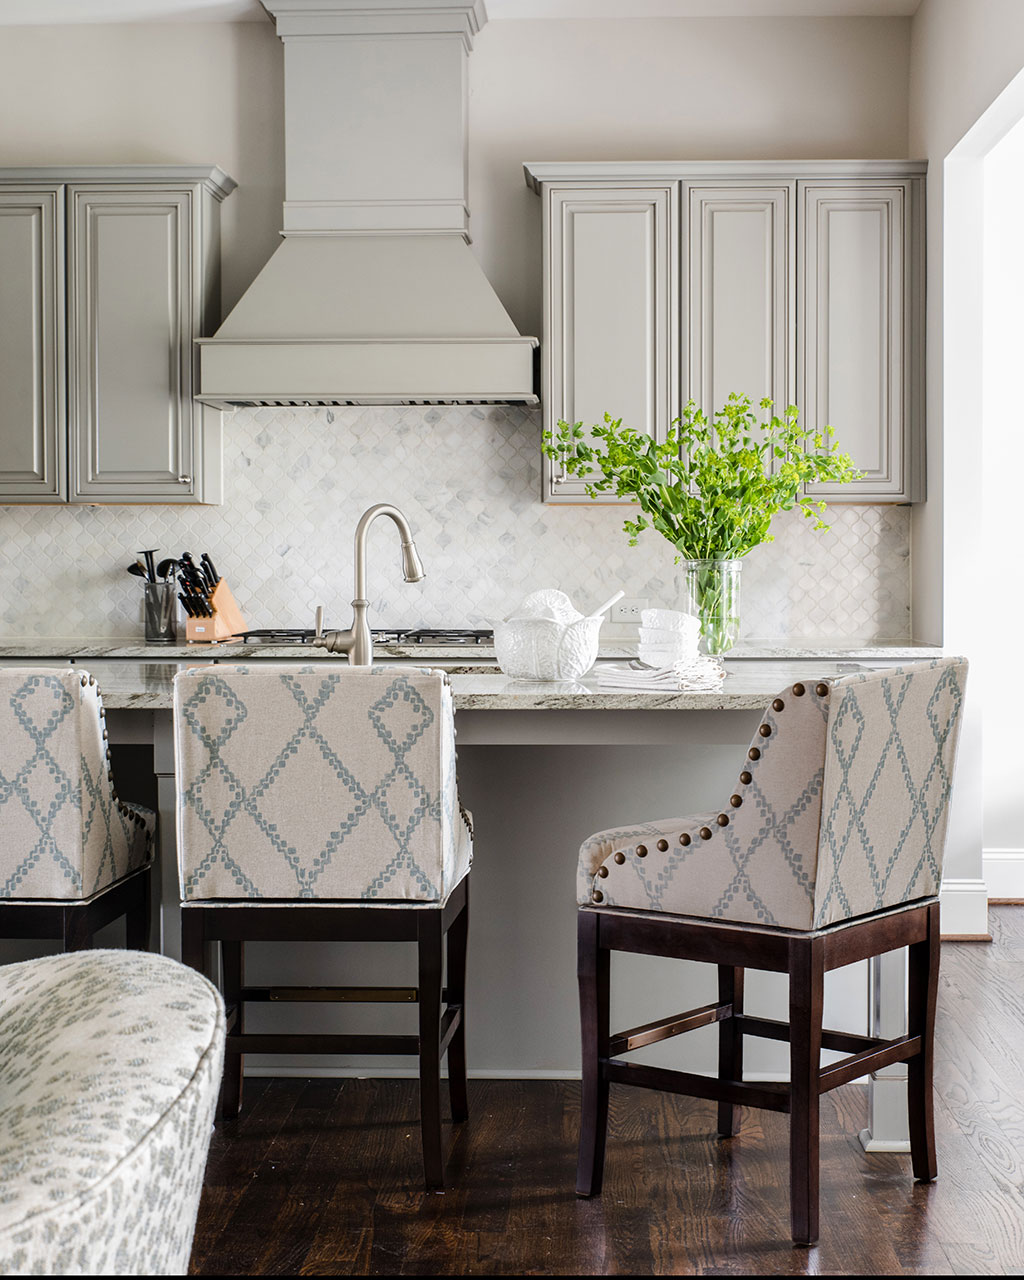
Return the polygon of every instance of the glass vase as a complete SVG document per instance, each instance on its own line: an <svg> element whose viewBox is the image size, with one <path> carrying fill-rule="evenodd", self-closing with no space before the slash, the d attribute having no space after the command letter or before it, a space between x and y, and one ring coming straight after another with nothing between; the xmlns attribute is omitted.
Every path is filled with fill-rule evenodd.
<svg viewBox="0 0 1024 1280"><path fill-rule="evenodd" d="M685 575L686 607L699 621L702 648L709 654L723 654L733 647L739 636L740 579L742 563L739 559L682 560Z"/></svg>

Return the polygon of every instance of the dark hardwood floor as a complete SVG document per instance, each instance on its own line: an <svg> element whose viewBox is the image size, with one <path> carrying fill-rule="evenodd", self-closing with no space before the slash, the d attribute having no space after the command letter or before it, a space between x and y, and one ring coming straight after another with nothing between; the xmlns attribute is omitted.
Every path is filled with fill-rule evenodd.
<svg viewBox="0 0 1024 1280"><path fill-rule="evenodd" d="M820 1245L802 1250L789 1243L786 1116L743 1110L736 1139L715 1138L715 1104L613 1087L605 1192L597 1201L577 1201L574 1191L579 1085L559 1082L470 1081L471 1118L450 1147L449 1167L453 1188L441 1196L422 1192L415 1082L366 1080L249 1080L242 1119L219 1126L212 1145L192 1262L196 1274L876 1274L1024 1274L1024 908L1002 906L991 911L992 944L948 943L943 945L936 1054L936 1116L939 1180L931 1186L913 1185L909 1156L863 1153L857 1136L867 1117L864 1085L849 1085L822 1098L822 1228Z"/></svg>

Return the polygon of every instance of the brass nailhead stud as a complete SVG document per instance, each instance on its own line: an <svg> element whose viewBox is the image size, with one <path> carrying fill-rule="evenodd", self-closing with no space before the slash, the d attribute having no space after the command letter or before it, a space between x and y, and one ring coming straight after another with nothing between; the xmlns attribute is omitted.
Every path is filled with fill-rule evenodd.
<svg viewBox="0 0 1024 1280"><path fill-rule="evenodd" d="M821 697L827 696L830 687L824 683L818 683L815 688L816 694Z"/></svg>
<svg viewBox="0 0 1024 1280"><path fill-rule="evenodd" d="M607 866L603 866L599 868L598 873L599 877L604 878L608 876L609 872Z"/></svg>
<svg viewBox="0 0 1024 1280"><path fill-rule="evenodd" d="M592 897L593 901L600 903L603 899L604 895L601 891L595 889L592 893Z"/></svg>
<svg viewBox="0 0 1024 1280"><path fill-rule="evenodd" d="M684 847L689 846L691 842L691 836L685 832L680 835L679 840L680 845Z"/></svg>
<svg viewBox="0 0 1024 1280"><path fill-rule="evenodd" d="M752 780L752 775L749 771L745 771L741 773L740 778L741 783L745 785L749 784Z"/></svg>
<svg viewBox="0 0 1024 1280"><path fill-rule="evenodd" d="M781 712L784 710L785 704L783 700L777 697L772 704L773 709L777 712Z"/></svg>
<svg viewBox="0 0 1024 1280"><path fill-rule="evenodd" d="M729 825L729 819L728 815L724 813L720 813L716 819L718 826L723 827Z"/></svg>
<svg viewBox="0 0 1024 1280"><path fill-rule="evenodd" d="M711 829L705 826L700 829L700 835L702 839L707 840L711 838L712 834Z"/></svg>
<svg viewBox="0 0 1024 1280"><path fill-rule="evenodd" d="M753 746L748 752L748 758L753 761L759 760L760 756L760 750Z"/></svg>
<svg viewBox="0 0 1024 1280"><path fill-rule="evenodd" d="M737 808L742 805L742 798L738 794L734 794L730 799L730 803L732 807Z"/></svg>
<svg viewBox="0 0 1024 1280"><path fill-rule="evenodd" d="M636 855L639 857L646 857L648 852L646 846L642 845L638 845L636 848Z"/></svg>
<svg viewBox="0 0 1024 1280"><path fill-rule="evenodd" d="M665 839L660 839L657 843L657 849L662 852L667 851L668 847L668 843Z"/></svg>
<svg viewBox="0 0 1024 1280"><path fill-rule="evenodd" d="M766 738L771 735L772 730L770 725L766 724L762 724L758 731L761 736Z"/></svg>
<svg viewBox="0 0 1024 1280"><path fill-rule="evenodd" d="M793 686L792 691L795 696L803 696L805 693L805 687L802 683L798 683Z"/></svg>
<svg viewBox="0 0 1024 1280"><path fill-rule="evenodd" d="M614 854L614 860L617 864L622 865L625 861L625 854L620 851Z"/></svg>

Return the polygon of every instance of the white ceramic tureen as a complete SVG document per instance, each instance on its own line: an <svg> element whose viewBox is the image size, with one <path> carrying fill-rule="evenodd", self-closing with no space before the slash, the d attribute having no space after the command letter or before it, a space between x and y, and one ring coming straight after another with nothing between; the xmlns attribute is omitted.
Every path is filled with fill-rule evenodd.
<svg viewBox="0 0 1024 1280"><path fill-rule="evenodd" d="M565 593L556 589L545 589L532 592L506 620L494 623L495 647L498 665L505 674L513 678L549 681L577 680L593 667L598 655L599 635L604 612L623 595L622 590L589 616L579 613Z"/></svg>

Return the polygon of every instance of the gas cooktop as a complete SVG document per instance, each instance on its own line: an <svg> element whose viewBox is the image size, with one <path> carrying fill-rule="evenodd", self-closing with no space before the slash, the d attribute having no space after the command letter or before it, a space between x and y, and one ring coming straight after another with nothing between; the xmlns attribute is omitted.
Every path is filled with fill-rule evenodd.
<svg viewBox="0 0 1024 1280"><path fill-rule="evenodd" d="M493 643L493 631L482 629L422 628L415 629L385 628L375 630L371 633L375 643L411 645L452 646L484 645ZM280 644L311 644L315 633L312 628L266 628L239 633L235 638L245 643Z"/></svg>

